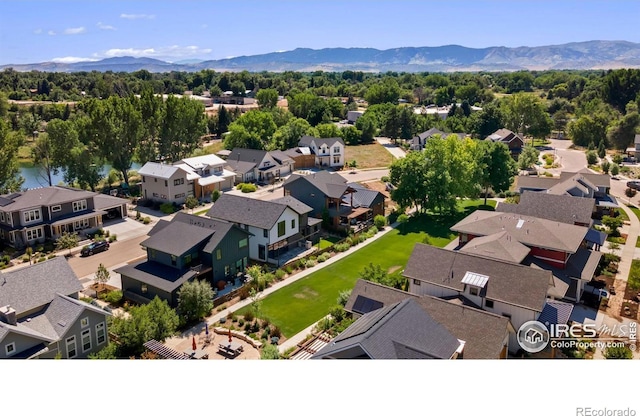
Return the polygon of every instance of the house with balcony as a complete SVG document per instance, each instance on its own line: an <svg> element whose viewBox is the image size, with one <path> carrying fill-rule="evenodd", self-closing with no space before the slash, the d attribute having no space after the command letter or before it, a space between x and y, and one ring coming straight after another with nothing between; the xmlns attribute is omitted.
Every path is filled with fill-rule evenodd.
<svg viewBox="0 0 640 416"><path fill-rule="evenodd" d="M210 218L226 221L235 224L248 232L251 236L249 240L249 257L254 260L280 265L282 256L292 248L299 247L309 241L316 241L321 221L307 216L313 209L291 196L269 201L227 194L223 194L210 209L206 214Z"/></svg>
<svg viewBox="0 0 640 416"><path fill-rule="evenodd" d="M371 224L376 215L384 215L385 196L380 192L368 189L358 183L348 183L341 175L325 171L318 172L304 175L295 173L289 176L285 181L283 185L285 195L291 196L312 208L309 215L316 218L327 217L330 226L335 229L360 229Z"/></svg>
<svg viewBox="0 0 640 416"><path fill-rule="evenodd" d="M315 166L323 168L332 168L341 169L345 163L345 144L342 138L317 138L309 136L304 136L299 140L298 147L307 147L315 157Z"/></svg>
<svg viewBox="0 0 640 416"><path fill-rule="evenodd" d="M214 288L224 287L226 283L236 283L236 279L242 276L248 263L250 233L228 222L179 212L169 221L159 221L149 233L149 237L140 244L146 251L146 259L123 266L115 270L121 277L121 286L125 299L140 304L149 303L156 295L174 307L178 304L178 291L184 283L198 279L208 279Z"/></svg>
<svg viewBox="0 0 640 416"><path fill-rule="evenodd" d="M549 290L549 297L577 301L581 298L585 284L589 283L592 279L602 254L599 250L602 238L600 234L587 227L516 214L487 211L475 211L451 227L451 231L458 233L459 243L458 250L479 253L488 258L507 260L534 268L552 271L554 284Z"/></svg>
<svg viewBox="0 0 640 416"><path fill-rule="evenodd" d="M290 174L294 168L294 160L282 151L274 151L268 152L264 150L238 148L234 148L229 154L226 159L227 166L231 171L235 173L235 184L252 182L269 183L282 177Z"/></svg>
<svg viewBox="0 0 640 416"><path fill-rule="evenodd" d="M84 288L64 257L56 257L46 261L0 274L0 359L52 359L58 357L63 359L86 358L90 354L97 352L108 344L108 328L107 318L110 314L100 308L79 300L79 292Z"/></svg>
<svg viewBox="0 0 640 416"><path fill-rule="evenodd" d="M41 243L48 239L55 240L65 232L74 233L88 233L102 227L103 221L110 218L122 218L127 216L127 200L111 196L69 187L59 186L46 187L30 189L25 191L0 196L0 241L18 249Z"/></svg>
<svg viewBox="0 0 640 416"><path fill-rule="evenodd" d="M551 271L537 269L507 261L485 257L472 253L445 249L423 244L416 244L403 273L409 282L408 292L421 296L427 295L456 302L509 318L514 328L518 328L525 322L537 319L546 304L549 288L555 285ZM515 334L511 334L510 347L518 349Z"/></svg>
<svg viewBox="0 0 640 416"><path fill-rule="evenodd" d="M225 168L226 161L215 155L206 155L183 159L173 164L169 164L153 162L147 162L138 172L142 178L141 189L143 198L163 202L183 204L188 196L192 196L202 200L209 200L214 190L220 191L229 189L233 187L235 174Z"/></svg>

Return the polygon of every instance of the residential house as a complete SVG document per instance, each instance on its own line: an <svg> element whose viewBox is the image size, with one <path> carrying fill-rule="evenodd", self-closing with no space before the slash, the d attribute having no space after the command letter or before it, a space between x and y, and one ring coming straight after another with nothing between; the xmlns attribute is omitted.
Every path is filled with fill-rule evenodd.
<svg viewBox="0 0 640 416"><path fill-rule="evenodd" d="M598 174L585 169L577 172L562 172L559 177L549 178L544 178L533 176L519 176L517 180L517 190L522 194L529 191L549 193L556 195L569 195L575 197L588 198L595 199L595 212L596 216L607 215L611 215L615 209L619 207L616 200L609 195L610 187L610 176L607 174Z"/></svg>
<svg viewBox="0 0 640 416"><path fill-rule="evenodd" d="M576 198L566 194L555 194L539 192L525 192L520 195L518 204L511 204L500 201L496 207L497 212L509 213L545 219L564 223L591 227L593 222L592 216L595 212L595 199L591 198Z"/></svg>
<svg viewBox="0 0 640 416"><path fill-rule="evenodd" d="M352 110L347 112L347 120L348 124L355 124L360 117L365 113L361 111Z"/></svg>
<svg viewBox="0 0 640 416"><path fill-rule="evenodd" d="M314 168L316 165L315 159L315 155L311 151L309 147L302 146L289 149L284 151L285 155L292 159L296 170Z"/></svg>
<svg viewBox="0 0 640 416"><path fill-rule="evenodd" d="M182 159L174 165L188 172L187 179L193 180L193 194L196 198L201 199L209 200L214 190L221 191L233 188L235 175L232 171L225 169L226 161L215 155L209 154L206 155Z"/></svg>
<svg viewBox="0 0 640 416"><path fill-rule="evenodd" d="M142 304L147 303L157 296L166 301L174 308L179 303L177 294L182 284L197 279L208 279L214 287L223 287L226 282L235 284L247 266L249 253L249 233L231 223L214 219L177 212L171 221L159 221L150 232L149 237L141 243L147 255L145 260L123 266L115 270L121 277L123 295L128 300Z"/></svg>
<svg viewBox="0 0 640 416"><path fill-rule="evenodd" d="M508 129L502 128L487 137L485 140L503 143L507 145L513 155L521 152L524 145L524 140L517 134Z"/></svg>
<svg viewBox="0 0 640 416"><path fill-rule="evenodd" d="M626 149L626 152L628 156L634 158L634 160L638 159L639 156L640 158L640 134L636 134L634 137L634 146Z"/></svg>
<svg viewBox="0 0 640 416"><path fill-rule="evenodd" d="M342 138L317 138L309 136L303 136L299 141L298 146L303 147L308 147L315 156L315 163L317 167L330 167L340 169L345 165L345 144Z"/></svg>
<svg viewBox="0 0 640 416"><path fill-rule="evenodd" d="M465 341L464 358L471 359L488 359L507 358L509 333L516 333L508 318L501 315L484 311L469 304L464 304L457 299L447 300L427 295L419 295L372 282L359 279L356 283L344 308L355 318L386 305L398 302L407 298L412 298L435 319L459 339Z"/></svg>
<svg viewBox="0 0 640 416"><path fill-rule="evenodd" d="M312 209L303 203L292 197L288 197L277 200L268 201L228 194L223 194L210 209L206 214L208 217L226 221L237 225L252 235L249 241L249 258L256 260L280 265L280 256L291 248L303 244L312 238L313 230L319 231L319 221L311 221L307 218Z"/></svg>
<svg viewBox="0 0 640 416"><path fill-rule="evenodd" d="M235 174L235 183L254 182L268 183L273 180L278 179L291 173L294 168L294 160L283 152L279 151L268 152L264 150L238 148L234 148L227 157L226 162L228 166Z"/></svg>
<svg viewBox="0 0 640 416"><path fill-rule="evenodd" d="M127 200L74 188L59 186L36 188L25 191L0 196L0 241L12 247L19 248L43 242L47 239L55 240L65 232L74 233L88 233L101 227L104 219L127 217Z"/></svg>
<svg viewBox="0 0 640 416"><path fill-rule="evenodd" d="M451 230L458 233L461 250L472 250L463 248L471 242L473 247L480 247L484 252L484 256L497 259L511 258L511 261L551 271L554 278L554 286L549 289L549 296L559 299L579 300L583 292L585 284L591 281L602 254L598 250L602 240L601 233L595 232L587 227L516 214L486 211L476 211L451 227ZM530 251L521 250L514 251L515 242L519 243ZM479 241L472 241L478 238L483 238Z"/></svg>
<svg viewBox="0 0 640 416"><path fill-rule="evenodd" d="M449 300L456 300L462 304L474 307L509 318L514 328L518 328L527 321L536 320L545 306L549 287L554 285L554 280L551 272L537 269L507 261L484 257L466 252L449 250L423 244L416 244L403 273L409 281L408 292L422 296L427 295ZM513 348L517 348L516 334L511 334L510 344Z"/></svg>
<svg viewBox="0 0 640 416"><path fill-rule="evenodd" d="M336 229L359 228L371 224L376 215L384 215L384 204L385 198L382 193L368 189L359 184L349 183L340 175L326 171L322 171L306 175L292 174L285 181L283 185L285 194L293 197L312 208L310 216L322 219L325 214L331 226Z"/></svg>
<svg viewBox="0 0 640 416"><path fill-rule="evenodd" d="M432 137L436 135L442 138L446 137L447 135L446 133L434 127L413 137L411 142L410 149L418 151L423 149L427 140Z"/></svg>
<svg viewBox="0 0 640 416"><path fill-rule="evenodd" d="M429 313L420 307L415 300L408 298L397 303L386 306L365 314L314 355L312 359L455 359L460 358L464 352L465 342L458 339L442 325L432 318Z"/></svg>
<svg viewBox="0 0 640 416"><path fill-rule="evenodd" d="M106 317L110 314L99 308L82 301L78 300L78 292L84 288L64 257L56 257L46 261L0 274L0 358L28 359L43 358L85 358L90 354L98 351L108 344Z"/></svg>

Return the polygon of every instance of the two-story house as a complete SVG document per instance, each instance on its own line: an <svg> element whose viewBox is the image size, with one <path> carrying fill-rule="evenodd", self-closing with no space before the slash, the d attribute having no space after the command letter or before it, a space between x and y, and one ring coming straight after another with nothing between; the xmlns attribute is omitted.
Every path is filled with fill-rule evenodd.
<svg viewBox="0 0 640 416"><path fill-rule="evenodd" d="M231 281L244 272L248 264L249 248L249 233L231 223L214 219L182 213L177 213L171 221L159 221L149 233L149 237L140 244L146 251L147 255L145 260L123 266L115 270L121 277L123 295L128 300L142 304L149 302L156 296L168 302L174 308L179 303L177 294L182 284L195 279L208 279L214 287L218 287L220 281Z"/></svg>
<svg viewBox="0 0 640 416"><path fill-rule="evenodd" d="M78 294L83 288L77 277L63 257L56 257L47 261L0 274L0 358L23 359L48 358L60 357L64 359L85 358L90 354L98 351L108 344L107 319L108 313L99 308L78 300Z"/></svg>
<svg viewBox="0 0 640 416"><path fill-rule="evenodd" d="M591 281L602 254L597 248L602 239L598 233L594 233L587 227L516 214L486 211L475 211L449 229L458 233L460 250L471 250L464 247L470 244L476 250L484 250L484 256L496 259L507 259L533 267L552 271L554 278L554 287L550 288L549 295L557 299L579 300L583 292L585 284ZM514 258L515 253L520 253L520 258ZM488 245L492 245L490 249L482 249ZM516 251L513 247L520 247Z"/></svg>
<svg viewBox="0 0 640 416"><path fill-rule="evenodd" d="M496 131L492 134L488 136L485 140L503 143L507 145L512 155L520 154L524 145L524 140L517 134L506 128L503 128Z"/></svg>
<svg viewBox="0 0 640 416"><path fill-rule="evenodd" d="M214 189L219 191L233 188L235 174L224 167L227 162L215 155L206 155L196 157L183 159L175 164L168 164L153 162L147 162L138 172L142 178L141 188L143 198L164 202L170 202L180 204L184 203L187 197L191 196L205 200L209 199Z"/></svg>
<svg viewBox="0 0 640 416"><path fill-rule="evenodd" d="M236 174L235 183L254 182L268 183L273 180L290 174L294 168L294 160L281 151L274 151L268 152L263 150L240 148L234 148L229 154L226 160L227 166Z"/></svg>
<svg viewBox="0 0 640 416"><path fill-rule="evenodd" d="M21 248L43 242L47 239L56 239L65 232L74 233L89 232L101 227L103 223L103 219L110 216L125 217L127 212L127 200L74 188L60 186L42 187L21 192L0 196L0 241L16 248Z"/></svg>
<svg viewBox="0 0 640 416"><path fill-rule="evenodd" d="M312 209L296 199L291 197L268 201L228 194L223 194L210 209L206 214L208 217L222 220L236 224L251 234L249 241L249 255L251 259L269 263L280 264L280 256L294 246L311 238L310 227L317 227L317 222L309 222L307 215Z"/></svg>
<svg viewBox="0 0 640 416"><path fill-rule="evenodd" d="M299 141L298 146L309 148L315 156L315 163L317 167L323 167L342 168L345 163L345 144L342 138L317 138L309 136L303 136Z"/></svg>
<svg viewBox="0 0 640 416"><path fill-rule="evenodd" d="M382 193L368 189L359 184L349 183L340 175L326 171L321 171L307 175L292 174L285 181L283 185L285 195L295 198L312 208L310 215L317 218L328 217L330 225L334 229L358 228L370 224L376 215L384 215L384 207L385 197Z"/></svg>
<svg viewBox="0 0 640 416"><path fill-rule="evenodd" d="M445 249L423 244L416 244L410 257L403 274L409 281L409 292L420 296L427 295L449 300L456 299L463 304L468 304L486 311L507 317L511 320L514 328L518 328L524 323L530 320L536 320L545 306L548 290L555 283L551 271L537 269L506 261L488 258L469 253ZM516 334L511 334L510 346L517 348Z"/></svg>

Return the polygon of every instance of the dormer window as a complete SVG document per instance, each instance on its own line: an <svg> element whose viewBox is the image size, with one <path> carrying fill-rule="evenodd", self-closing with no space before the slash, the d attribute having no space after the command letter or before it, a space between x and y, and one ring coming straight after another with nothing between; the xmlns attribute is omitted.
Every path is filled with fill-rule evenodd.
<svg viewBox="0 0 640 416"><path fill-rule="evenodd" d="M488 276L472 272L467 271L461 281L469 291L468 293L473 296L480 296L480 293L487 283L489 278Z"/></svg>
<svg viewBox="0 0 640 416"><path fill-rule="evenodd" d="M204 173L205 176L210 174L210 169L206 169L205 168Z"/></svg>

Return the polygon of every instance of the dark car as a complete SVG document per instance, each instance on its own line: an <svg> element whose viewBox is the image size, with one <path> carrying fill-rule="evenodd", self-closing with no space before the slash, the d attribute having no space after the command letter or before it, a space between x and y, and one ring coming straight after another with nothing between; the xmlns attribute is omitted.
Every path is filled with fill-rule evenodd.
<svg viewBox="0 0 640 416"><path fill-rule="evenodd" d="M627 187L638 190L640 190L640 181L628 181L627 183Z"/></svg>
<svg viewBox="0 0 640 416"><path fill-rule="evenodd" d="M88 245L83 247L81 251L81 255L84 256L90 256L96 253L97 253L108 250L109 248L109 242L105 240L106 241L99 241L93 242Z"/></svg>

